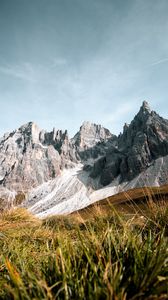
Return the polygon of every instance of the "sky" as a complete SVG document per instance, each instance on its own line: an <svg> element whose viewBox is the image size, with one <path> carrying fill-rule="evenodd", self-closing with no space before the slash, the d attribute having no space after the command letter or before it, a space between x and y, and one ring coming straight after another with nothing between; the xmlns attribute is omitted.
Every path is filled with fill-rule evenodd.
<svg viewBox="0 0 168 300"><path fill-rule="evenodd" d="M101 124L115 134L121 132L125 122L129 123L138 111L143 101L147 100L153 110L157 111L163 117L168 118L167 92L168 84L168 0L0 0L0 131L0 135L13 130L30 121L37 123L43 129L50 130L54 127L60 129L67 129L71 137L77 132L83 121L88 121Z"/></svg>

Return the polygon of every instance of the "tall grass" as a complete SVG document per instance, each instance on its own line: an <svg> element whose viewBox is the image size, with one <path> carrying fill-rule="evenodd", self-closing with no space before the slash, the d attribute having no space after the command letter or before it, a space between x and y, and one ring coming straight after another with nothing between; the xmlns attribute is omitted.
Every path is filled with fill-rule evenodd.
<svg viewBox="0 0 168 300"><path fill-rule="evenodd" d="M100 207L95 208L95 213L90 217L84 218L80 213L69 216L56 216L41 221L29 214L26 210L20 209L1 214L0 219L0 299L28 299L112 299L116 300L151 299L168 299L168 236L167 232L168 216L167 206L163 203L157 204L150 202L147 209L130 215L122 213L111 207L106 214Z"/></svg>

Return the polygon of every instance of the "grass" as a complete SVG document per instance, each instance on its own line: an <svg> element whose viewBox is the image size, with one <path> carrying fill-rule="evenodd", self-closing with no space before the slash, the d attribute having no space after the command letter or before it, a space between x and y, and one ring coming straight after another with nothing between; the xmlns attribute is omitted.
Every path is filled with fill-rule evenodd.
<svg viewBox="0 0 168 300"><path fill-rule="evenodd" d="M168 208L166 200L160 199L154 202L152 197L148 196L148 201L143 205L128 203L123 206L112 206L109 200L107 205L101 203L79 212L68 216L56 216L41 220L36 218L23 209L17 209L1 213L0 218L0 299L27 299L109 299L120 300L149 299L163 300L168 299Z"/></svg>

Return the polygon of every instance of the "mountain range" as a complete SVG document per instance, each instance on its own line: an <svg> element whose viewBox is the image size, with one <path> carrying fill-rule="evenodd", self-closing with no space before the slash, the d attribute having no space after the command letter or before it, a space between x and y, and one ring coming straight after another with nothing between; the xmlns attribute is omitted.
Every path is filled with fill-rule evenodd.
<svg viewBox="0 0 168 300"><path fill-rule="evenodd" d="M168 120L161 117L154 111L151 110L148 103L144 101L139 111L129 125L125 124L123 128L123 132L118 136L114 135L107 129L99 125L93 124L89 122L84 122L73 138L69 138L67 131L57 130L55 128L50 132L42 130L34 123L30 122L24 125L10 133L6 133L0 140L0 204L3 209L10 206L18 204L28 208L31 212L41 217L54 214L60 214L72 212L87 206L94 202L122 191L137 187L150 186L160 186L168 183Z"/></svg>

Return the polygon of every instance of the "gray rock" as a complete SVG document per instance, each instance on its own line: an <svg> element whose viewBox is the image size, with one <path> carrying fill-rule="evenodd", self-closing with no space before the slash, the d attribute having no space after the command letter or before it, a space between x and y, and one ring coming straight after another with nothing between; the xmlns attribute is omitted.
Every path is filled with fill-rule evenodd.
<svg viewBox="0 0 168 300"><path fill-rule="evenodd" d="M113 136L108 129L105 128L100 125L98 125L88 122L85 121L80 128L79 132L76 134L72 140L72 141L74 144L82 149L86 149L89 148L94 147L97 143L106 141L111 138Z"/></svg>
<svg viewBox="0 0 168 300"><path fill-rule="evenodd" d="M155 112L151 110L148 103L144 101L138 113L130 124L124 124L123 133L117 137L108 130L100 125L93 124L89 122L84 122L75 136L71 140L68 136L67 131L57 130L55 128L50 132L42 130L33 122L29 122L13 132L5 134L0 140L0 196L10 195L10 200L14 198L17 192L21 192L25 193L31 189L57 177L66 168L72 168L82 163L85 176L78 178L88 189L99 188L118 181L123 187L123 183L134 182L134 187L141 185L143 181L150 177L150 182L160 184L166 184L168 181L168 177L165 170L168 168L166 156L168 158L168 120L162 118ZM161 169L157 171L157 166L161 166ZM140 177L140 180L135 179ZM9 207L9 202L7 201Z"/></svg>
<svg viewBox="0 0 168 300"><path fill-rule="evenodd" d="M118 140L118 151L121 153L117 157L113 150L112 150L110 155L106 155L107 162L101 172L101 182L104 186L111 181L120 174L121 178L121 181L128 181L133 179L139 174L145 170L151 165L153 161L160 157L168 155L168 120L162 118L155 112L151 110L148 103L144 101L138 113L133 120L130 125L125 124L123 129L123 133L119 135Z"/></svg>
<svg viewBox="0 0 168 300"><path fill-rule="evenodd" d="M1 139L0 146L0 173L1 185L2 185L12 190L18 191L27 190L40 184L55 177L60 172L61 162L60 156L57 150L51 145L46 146L41 143L41 139L42 135L40 130L36 124L31 122L22 126L17 130L6 136Z"/></svg>
<svg viewBox="0 0 168 300"><path fill-rule="evenodd" d="M82 163L87 164L87 160L92 158L93 160L97 160L98 157L103 157L106 153L107 149L112 146L116 146L117 144L117 136L111 134L109 130L105 128L100 125L97 125L93 123L88 122L84 122L80 128L80 129L71 141L71 144L75 146L76 151L76 155L77 159L82 161Z"/></svg>

